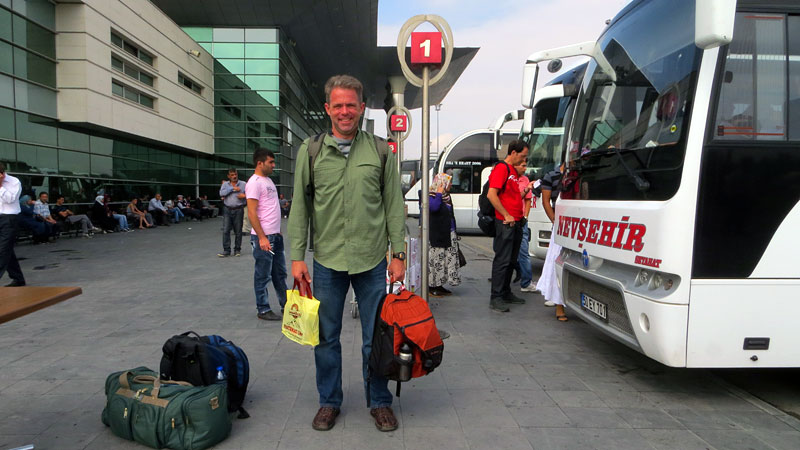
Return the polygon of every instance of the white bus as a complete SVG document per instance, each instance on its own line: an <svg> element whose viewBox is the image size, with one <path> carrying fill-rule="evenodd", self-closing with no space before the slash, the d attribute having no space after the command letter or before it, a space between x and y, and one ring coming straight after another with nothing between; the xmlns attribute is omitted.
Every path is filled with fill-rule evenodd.
<svg viewBox="0 0 800 450"><path fill-rule="evenodd" d="M502 130L498 135L496 127L469 131L456 138L446 146L438 160L431 166L431 174L446 172L453 176L452 182L451 195L458 232L480 232L477 223L478 198L483 184L482 180L487 179L488 174L484 176L484 171L490 171L492 166L498 161L498 153L504 156L508 142L519 137L519 130ZM421 188L421 181L417 181L404 195L410 216L419 216L419 192Z"/></svg>
<svg viewBox="0 0 800 450"><path fill-rule="evenodd" d="M564 149L568 170L556 209L556 242L564 247L555 264L560 288L568 308L591 325L659 362L675 367L799 367L800 363L796 317L800 310L800 269L796 257L800 252L800 67L800 2L756 0L634 0L613 19L596 43L572 48L574 54L593 55L584 78ZM529 96L536 63L568 54L570 49L562 48L530 55L522 94Z"/></svg>
<svg viewBox="0 0 800 450"><path fill-rule="evenodd" d="M575 80L576 74L582 75L582 68L575 68L549 83L537 92L533 104L535 109L542 104L540 113L531 114L531 110L518 110L510 111L497 119L491 127L469 131L456 138L446 146L440 157L432 167L431 174L445 172L453 176L451 195L458 232L481 233L477 223L478 198L494 164L506 156L508 143L523 136L530 143L535 143L535 150L530 153L534 156L529 160L528 175L539 177L548 170L552 170L557 146L562 141L564 116L572 110L567 107L575 101L564 94L567 83ZM405 199L410 216L419 216L419 193L421 181L406 192ZM542 225L532 229L532 235L537 236L535 257L544 258L549 240L549 234L545 237L538 232L539 228L545 228L549 233L552 225ZM525 118L530 128L522 134L519 129L501 129L507 123ZM545 220L550 223L538 202L536 208L532 208L530 215L534 220Z"/></svg>
<svg viewBox="0 0 800 450"><path fill-rule="evenodd" d="M547 86L563 85L565 94L563 97L548 98L537 102L533 113L526 112L521 137L529 146L528 168L525 175L531 180L540 179L548 172L558 168L562 160L563 137L565 126L571 118L574 108L578 85L582 79L587 64L583 64L571 69L549 82ZM539 197L533 200L528 217L528 225L531 231L529 254L534 258L545 259L551 236L552 224L545 212Z"/></svg>

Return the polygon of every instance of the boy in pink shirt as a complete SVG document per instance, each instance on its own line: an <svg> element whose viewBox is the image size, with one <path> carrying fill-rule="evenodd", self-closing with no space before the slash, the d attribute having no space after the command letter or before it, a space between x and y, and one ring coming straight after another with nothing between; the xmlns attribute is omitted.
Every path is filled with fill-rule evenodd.
<svg viewBox="0 0 800 450"><path fill-rule="evenodd" d="M517 268L520 278L521 292L535 292L535 286L532 282L532 270L529 252L530 230L526 221L522 231L522 239L517 261ZM523 160L521 164L514 166L519 175L518 179L519 187L523 203L523 212L526 220L530 211L532 198L532 189L533 183L524 175L527 168L527 161Z"/></svg>
<svg viewBox="0 0 800 450"><path fill-rule="evenodd" d="M247 182L245 189L248 217L252 227L251 234L251 244L255 261L254 284L258 318L264 320L281 320L281 316L273 312L268 301L268 284L272 281L282 310L286 302L286 281L287 273L284 254L284 243L281 233L281 213L276 185L269 177L275 169L275 157L273 152L264 148L259 148L254 151L253 159L255 167L254 173Z"/></svg>

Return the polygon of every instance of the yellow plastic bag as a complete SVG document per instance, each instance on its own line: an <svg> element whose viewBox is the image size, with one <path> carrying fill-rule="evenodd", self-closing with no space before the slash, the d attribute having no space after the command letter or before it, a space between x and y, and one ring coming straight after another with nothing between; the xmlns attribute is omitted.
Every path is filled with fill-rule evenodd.
<svg viewBox="0 0 800 450"><path fill-rule="evenodd" d="M302 345L306 345L315 346L319 344L319 318L318 311L320 303L317 299L301 296L296 284L293 290L287 290L287 301L285 305L282 326L282 333L288 338Z"/></svg>

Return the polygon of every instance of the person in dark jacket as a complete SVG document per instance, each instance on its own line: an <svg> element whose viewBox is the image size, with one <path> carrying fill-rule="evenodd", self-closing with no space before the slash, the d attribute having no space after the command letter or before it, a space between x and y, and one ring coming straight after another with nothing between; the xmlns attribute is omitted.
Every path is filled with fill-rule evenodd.
<svg viewBox="0 0 800 450"><path fill-rule="evenodd" d="M453 293L444 287L444 283L456 287L461 281L459 273L460 263L458 249L455 219L450 194L450 177L445 174L439 174L434 179L429 196L430 224L430 232L429 236L430 248L428 256L429 272L429 294L434 297L441 297Z"/></svg>
<svg viewBox="0 0 800 450"><path fill-rule="evenodd" d="M91 208L91 217L92 223L97 225L106 232L113 232L117 227L118 223L109 208L108 208L103 195L98 195Z"/></svg>

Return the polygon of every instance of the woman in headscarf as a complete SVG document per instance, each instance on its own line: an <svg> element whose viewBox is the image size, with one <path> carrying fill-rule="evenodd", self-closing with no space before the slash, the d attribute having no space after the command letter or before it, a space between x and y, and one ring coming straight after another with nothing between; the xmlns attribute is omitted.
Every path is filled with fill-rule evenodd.
<svg viewBox="0 0 800 450"><path fill-rule="evenodd" d="M33 208L34 200L28 195L22 195L19 200L21 210L18 221L20 228L28 230L32 233L33 243L44 243L49 241L49 237L53 235L53 229L51 224L42 220L38 220Z"/></svg>
<svg viewBox="0 0 800 450"><path fill-rule="evenodd" d="M93 223L98 224L101 228L107 232L113 232L119 224L121 230L124 231L127 227L127 220L124 221L125 228L122 228L123 224L116 216L120 216L113 213L108 206L108 196L101 194L96 197L91 209L92 213L92 219ZM120 217L124 219L124 215Z"/></svg>
<svg viewBox="0 0 800 450"><path fill-rule="evenodd" d="M445 174L437 174L431 186L429 195L430 225L429 237L430 245L428 261L429 267L429 294L434 297L441 297L453 293L444 287L444 283L456 287L461 281L459 272L460 264L459 252L457 241L456 226L450 194L450 176Z"/></svg>

